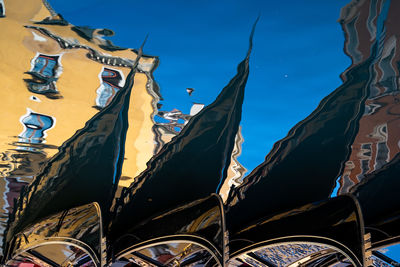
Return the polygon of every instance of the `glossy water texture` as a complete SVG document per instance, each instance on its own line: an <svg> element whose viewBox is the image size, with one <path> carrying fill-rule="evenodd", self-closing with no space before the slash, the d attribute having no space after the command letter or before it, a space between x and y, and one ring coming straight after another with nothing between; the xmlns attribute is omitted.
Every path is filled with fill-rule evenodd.
<svg viewBox="0 0 400 267"><path fill-rule="evenodd" d="M17 244L14 249L20 251L20 255L7 263L10 266L20 266L21 263L27 262L26 258L33 262L40 262L40 265L47 265L43 259L47 259L47 264L51 266L64 266L69 264L81 266L91 266L100 265L102 249L102 240L103 236L99 206L95 204L90 204L78 208L74 208L60 214L59 213L51 216L34 227L29 228L19 235L15 242ZM75 240L79 239L79 242Z"/></svg>
<svg viewBox="0 0 400 267"><path fill-rule="evenodd" d="M264 21L272 21L271 17L254 15L248 28L243 30L248 47L229 52L237 58L225 61L206 49L197 52L202 56L213 55L211 60L201 64L223 78L215 79L215 84L185 84L180 94L159 89L155 69L160 68L160 85L173 83L175 71L186 82L186 71L177 64L166 72L157 56L150 56L153 40L144 36L136 49L119 47L108 39L115 33L108 29L74 25L54 10L46 0L0 0L0 21L3 37L0 41L1 114L0 127L0 233L2 237L3 261L15 267L30 261L43 266L100 266L113 263L120 267L131 263L141 266L215 265L242 266L294 266L301 263L307 266L358 266L369 264L376 266L399 266L388 256L400 259L391 246L400 242L400 173L399 22L400 2L392 0L354 0L337 7L338 21L344 35L344 52L351 60L350 66L335 73L341 77L341 84L326 83L323 93L313 91L316 108L298 106L293 99L311 95L303 82L303 93L288 90L274 105L268 100L288 88L283 82L272 85L253 76L260 75L258 67L264 54L257 52L257 37L266 35ZM285 138L267 136L283 124L271 122L284 118L293 113L292 127ZM298 69L312 68L296 64L301 52L286 61ZM318 59L318 64L328 73L330 61ZM260 74L266 76L282 64L270 61L271 70ZM298 84L308 76L312 87L312 75L297 76ZM207 81L206 73L199 71L197 79ZM229 35L232 24L218 34ZM230 74L217 74L225 68L230 68ZM265 148L271 141L275 142L269 153ZM286 43L272 38L267 42ZM132 21L123 25L134 29ZM317 47L330 47L322 41ZM283 74L285 80L292 74Z"/></svg>

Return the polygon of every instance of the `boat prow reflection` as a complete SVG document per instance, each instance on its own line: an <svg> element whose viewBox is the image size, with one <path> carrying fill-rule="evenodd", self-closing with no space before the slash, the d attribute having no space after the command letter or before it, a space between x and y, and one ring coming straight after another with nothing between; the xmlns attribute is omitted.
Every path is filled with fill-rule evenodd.
<svg viewBox="0 0 400 267"><path fill-rule="evenodd" d="M103 236L103 229L101 212L98 203L93 203L52 215L33 225L29 226L15 236L11 241L5 259L7 266L55 266L112 266L116 267L129 266L260 266L332 266L337 267L354 266L359 267L373 264L382 263L378 266L394 266L388 258L371 249L370 235L365 234L359 206L355 198L347 195L309 204L277 214L268 215L235 231L231 220L226 225L225 214L230 214L225 208L219 195L213 194L208 197L185 204L124 229L114 229L112 224L110 228L116 235L116 239L110 239L106 232Z"/></svg>
<svg viewBox="0 0 400 267"><path fill-rule="evenodd" d="M270 215L241 227L235 224L234 217L228 223L228 229L231 233L229 246L231 255L229 265L238 266L238 261L251 266L289 266L297 262L302 264L308 256L310 263L311 267L317 254L328 261L329 256L335 255L336 263L344 261L349 263L345 266L365 266L364 228L360 210L357 200L350 196L342 196L328 200L312 203L280 213ZM339 265L326 265L330 266L341 266Z"/></svg>
<svg viewBox="0 0 400 267"><path fill-rule="evenodd" d="M21 232L14 236L6 253L6 266L24 266L23 263L38 266L103 266L102 252L104 249L101 212L98 203L93 203L79 207L70 209L50 216L37 223L26 228Z"/></svg>
<svg viewBox="0 0 400 267"><path fill-rule="evenodd" d="M109 251L118 261L133 262L142 266L140 262L144 261L151 266L183 266L197 264L208 266L223 266L225 259L226 242L224 237L225 231L225 225L224 210L221 199L218 195L212 194L211 196L182 205L174 209L149 219L139 225L134 225L127 229L119 229L119 234L115 241L110 244L113 251Z"/></svg>

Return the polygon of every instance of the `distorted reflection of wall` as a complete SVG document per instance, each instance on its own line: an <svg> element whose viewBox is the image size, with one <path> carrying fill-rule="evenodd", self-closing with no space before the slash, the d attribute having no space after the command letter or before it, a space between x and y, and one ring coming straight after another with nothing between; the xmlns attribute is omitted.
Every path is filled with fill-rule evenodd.
<svg viewBox="0 0 400 267"><path fill-rule="evenodd" d="M169 142L173 137L177 136L190 119L192 117L198 113L203 109L204 105L205 104L195 103L192 106L189 114L183 114L180 110L176 109L169 111L159 111L155 118L156 123L154 124L153 129L155 136L155 154L159 152L163 145ZM245 142L241 132L241 128L240 126L237 134L236 134L234 146L231 157L231 162L227 170L227 177L218 192L224 201L228 198L229 190L233 187L240 185L247 170L239 161L238 158L241 154L242 150L242 143Z"/></svg>
<svg viewBox="0 0 400 267"><path fill-rule="evenodd" d="M222 185L219 193L225 203L229 195L229 192L232 187L236 187L240 185L247 171L247 169L240 163L238 159L242 152L242 146L244 139L242 133L242 129L240 126L236 135L234 147L232 152L231 161L227 174L227 178Z"/></svg>
<svg viewBox="0 0 400 267"><path fill-rule="evenodd" d="M0 191L3 196L0 202L2 208L0 231L4 230L4 224L13 205L14 199L18 197L22 186L27 185L62 144L67 140L101 109L108 105L124 84L124 80L138 55L135 50L116 47L109 41L101 38L113 32L105 29L96 29L90 39L80 35L58 14L52 9L46 1L36 0L29 1L21 0L0 1L0 15L7 9L6 17L0 18L4 38L0 41L0 49L2 57L0 64L0 78L2 82L2 90L0 90L2 119L0 123L0 183ZM129 127L127 135L125 159L122 175L126 178L120 182L122 186L128 186L139 173L145 169L147 161L154 153L153 117L157 112L157 103L160 98L157 85L154 83L152 73L158 65L158 58L150 56L144 56L140 59L130 100L129 119Z"/></svg>
<svg viewBox="0 0 400 267"><path fill-rule="evenodd" d="M399 37L397 33L395 19L400 9L400 3L396 1L388 1L380 0L372 1L364 0L362 1L353 1L343 8L339 20L346 35L345 52L352 60L354 65L369 57L372 49L373 42L378 39L378 54L371 70L371 83L369 89L369 95L365 105L364 115L361 119L359 125L359 131L352 146L352 153L346 164L340 180L340 193L348 192L352 186L360 182L365 175L380 168L392 159L396 154L400 152L398 132L400 131L399 115L400 111L398 107L399 97L399 69L400 51ZM386 8L390 5L387 17L383 15ZM383 30L376 29L383 26Z"/></svg>
<svg viewBox="0 0 400 267"><path fill-rule="evenodd" d="M26 81L28 89L32 92L37 94L41 94L45 95L49 97L57 98L57 93L56 82L58 78L62 72L61 61L61 55L46 55L38 53L35 57L31 62L31 70L25 73L32 75L32 79L23 79ZM37 34L34 38L38 39Z"/></svg>
<svg viewBox="0 0 400 267"><path fill-rule="evenodd" d="M99 108L103 108L109 104L112 100L118 91L120 91L124 84L123 74L117 70L107 68L103 68L102 73L101 71L100 78L101 84L97 91L96 106Z"/></svg>
<svg viewBox="0 0 400 267"><path fill-rule="evenodd" d="M201 111L205 104L195 103L192 106L189 114L185 114L181 111L175 108L170 111L165 111L159 110L155 117L155 123L153 129L155 136L155 147L154 154L158 153L164 144L168 143L172 138L180 133L180 132L186 125L192 116L196 115L197 113ZM159 105L160 110L162 105Z"/></svg>
<svg viewBox="0 0 400 267"><path fill-rule="evenodd" d="M0 96L3 101L0 111L3 115L0 124L0 171L0 191L3 196L0 200L0 238L5 227L6 220L22 188L30 183L40 172L52 156L58 152L58 148L87 123L96 114L111 103L115 95L122 90L127 76L137 57L137 51L116 46L102 37L112 35L113 31L106 29L91 29L87 27L77 27L70 24L59 14L55 12L45 0L34 0L27 2L23 0L5 1L2 11L7 10L7 15L0 19L6 38L0 39L0 49L3 59L0 63L0 75L3 85ZM153 155L159 152L163 145L180 133L192 116L202 111L204 104L195 103L187 115L177 110L169 111L159 111L161 97L158 86L154 81L153 73L158 65L158 58L144 55L139 61L134 79L134 87L131 94L128 114L129 126L126 138L124 160L119 183L120 188L129 186L140 173L147 168L146 164ZM242 135L238 134L226 181L220 194L226 198L230 186L239 184L246 170L237 159L241 152ZM157 121L157 117L166 121Z"/></svg>
<svg viewBox="0 0 400 267"><path fill-rule="evenodd" d="M28 113L21 118L21 122L24 126L24 130L19 135L19 142L29 144L33 143L34 144L39 144L44 142L47 135L46 132L54 126L55 121L52 117L42 114L35 113L28 109ZM35 151L33 147L26 147L25 149ZM23 147L19 149L24 149Z"/></svg>

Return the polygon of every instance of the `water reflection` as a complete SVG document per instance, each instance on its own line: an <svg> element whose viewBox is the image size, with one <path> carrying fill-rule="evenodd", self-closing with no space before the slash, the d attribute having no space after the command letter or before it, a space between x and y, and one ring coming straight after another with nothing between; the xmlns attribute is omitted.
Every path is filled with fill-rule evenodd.
<svg viewBox="0 0 400 267"><path fill-rule="evenodd" d="M65 20L51 8L46 1L33 1L26 5L20 1L7 3L7 9L18 10L18 5L25 5L26 9L18 13L11 13L2 21L4 29L22 34L17 35L11 34L9 39L1 42L2 50L10 55L3 61L4 66L13 66L14 71L0 73L3 79L10 82L2 93L3 100L18 97L18 101L5 101L1 108L2 114L11 114L3 118L5 123L2 127L2 158L1 173L3 180L3 211L1 232L4 232L6 217L13 209L15 200L22 192L26 192L27 207L36 202L32 200L44 188L55 188L57 183L53 179L56 172L59 176L60 183L75 175L67 170L64 160L73 164L80 162L82 166L88 163L84 160L71 160L66 152L57 152L55 148L68 149L67 139L71 145L86 145L88 154L80 154L93 157L93 145L104 146L107 138L106 132L111 133L110 139L132 148L140 144L139 148L132 150L125 154L126 160L122 172L127 184L145 167L144 159L153 155L154 146L152 142L153 137L151 130L153 123L151 115L156 112L156 106L159 96L151 73L157 65L157 58L148 56L137 57L137 52L127 49L109 52L112 44L108 41L100 42L101 36L110 33L104 30L96 31L92 43L76 34ZM122 161L115 161L114 155L110 158L99 156L101 162L110 162L111 172L103 174L110 177L112 187L116 190L121 172ZM120 97L112 107L111 103L116 97L117 91L123 91L126 77L137 64L138 73L131 76L126 91ZM130 113L130 120L136 126L128 133L129 139L125 142L126 131L122 136L112 134L127 130L127 123L122 117ZM79 135L75 130L84 128L87 122L86 135ZM115 147L123 160L124 149L118 149L121 145ZM133 79L136 80L132 99L128 94L132 90ZM91 140L88 134L97 127L98 131L93 133ZM54 205L50 210L59 211ZM132 137L144 132L139 138ZM25 191L20 189L31 184ZM147 148L143 147L143 143L149 143ZM16 47L12 47L8 43L15 43ZM64 170L59 170L57 166L63 166ZM50 180L50 184L46 184L47 176ZM80 169L75 166L70 171ZM92 177L101 181L102 177ZM15 61L15 56L22 59ZM98 107L103 108L99 114ZM96 115L103 118L94 119ZM48 177L46 171L52 173ZM66 192L61 185L60 190ZM47 171L43 170L47 164ZM123 114L117 115L123 110ZM27 113L20 119L21 115Z"/></svg>
<svg viewBox="0 0 400 267"><path fill-rule="evenodd" d="M21 122L24 126L24 130L19 136L19 143L38 144L45 142L45 138L47 134L46 132L54 126L55 121L52 117L42 114L35 113L28 109L28 113L21 118ZM30 150L35 148L32 147L19 147L16 149L25 149Z"/></svg>
<svg viewBox="0 0 400 267"><path fill-rule="evenodd" d="M279 267L284 266L292 267L299 266L326 266L339 267L354 266L351 260L339 251L331 247L329 247L323 244L300 242L295 242L291 243L280 243L256 249L239 255L230 261L227 266L275 266Z"/></svg>
<svg viewBox="0 0 400 267"><path fill-rule="evenodd" d="M398 33L396 19L400 3L388 0L352 1L342 9L339 21L345 34L345 52L352 60L351 66L341 74L344 83L323 99L317 109L291 129L286 137L277 142L261 164L245 177L246 168L239 161L244 139L240 125L246 84L249 74L254 25L247 54L237 68L237 73L209 106L194 102L188 114L176 108L164 110L159 102L163 98L153 76L159 58L143 54L143 46L137 50L115 46L108 38L114 34L113 30L71 25L44 0L0 2L1 23L8 38L0 42L0 48L6 55L0 66L14 70L0 72L5 87L0 92L3 102L0 111L5 114L0 136L2 209L0 230L5 233L4 246L10 253L5 256L17 266L27 258L36 264L65 265L64 255L76 265L112 263L117 252L119 261L141 265L208 265L219 264L230 255L225 246L230 243L232 251L240 245L230 242L250 229L268 228L251 234L265 239L271 228L284 237L283 222L291 222L285 237L307 231L318 237L328 235L332 239L344 243L361 263L353 262L325 243L321 244L298 243L276 244L246 253L231 260L230 264L236 266L289 266L293 264L341 266L355 265L372 260L376 266L384 265L389 261L375 252L380 248L398 242L400 235L398 202L400 154L398 79ZM15 252L15 246L30 246L26 240L51 228L59 234L63 218L69 214L72 221L82 215L73 212L76 207L94 202L98 203L102 216L96 214L96 227L105 233L109 246L104 249L101 235L90 245L99 259L88 255L82 247L38 243L37 247ZM167 234L159 230L161 223L167 222L169 232L204 238L213 244L199 245L187 240L152 244L126 252L126 248ZM331 234L339 228L351 224L352 230L337 236ZM353 197L330 198L338 180L338 195L350 193ZM221 196L212 195L213 205L207 206L207 197L216 192ZM186 91L190 98L198 92L187 86ZM367 232L371 234L366 247L362 239ZM91 241L82 241L82 235L73 237L88 245ZM346 204L328 208L342 201ZM85 230L79 224L76 231Z"/></svg>
<svg viewBox="0 0 400 267"><path fill-rule="evenodd" d="M0 17L5 17L5 9L4 0L0 0Z"/></svg>
<svg viewBox="0 0 400 267"><path fill-rule="evenodd" d="M109 104L114 97L118 91L120 91L124 83L123 75L120 71L107 68L104 68L101 73L101 85L97 90L96 106L100 108L103 108Z"/></svg>
<svg viewBox="0 0 400 267"><path fill-rule="evenodd" d="M237 74L223 89L214 102L204 108L192 118L179 134L168 143L147 163L147 167L128 188L124 188L115 208L115 217L112 228L118 232L155 215L170 208L204 197L220 189L227 174L235 141L235 137L238 132L245 87L249 72L249 59L252 47L252 40L255 28L254 24L250 39L249 49L245 58L237 67ZM170 198L171 192L175 191L179 186L179 193ZM197 190L191 190L194 186Z"/></svg>
<svg viewBox="0 0 400 267"><path fill-rule="evenodd" d="M27 228L22 232L15 236L13 240L6 248L5 253L13 257L7 262L7 266L24 266L24 264L35 264L39 266L99 266L104 259L102 259L102 252L104 249L100 209L97 204L94 203L68 210L52 215L32 226Z"/></svg>
<svg viewBox="0 0 400 267"><path fill-rule="evenodd" d="M340 183L339 194L354 192L360 202L367 225L366 230L375 232L372 238L374 244L380 240L395 239L398 234L392 227L398 223L397 218L398 214L392 203L399 203L386 198L393 188L397 188L396 172L398 167L399 137L396 128L398 102L397 97L398 92L397 85L388 81L398 81L398 72L394 53L397 34L394 29L396 24L393 15L398 8L397 3L392 5L390 1L353 1L342 9L340 22L345 33L345 51L352 59L352 65L342 74L343 84L324 99L313 113L290 130L288 136L277 142L264 161L245 178L243 184L236 188L229 201L231 208L228 214L228 223L234 229L265 214L269 213L328 198L334 189L336 178ZM250 209L262 204L263 209ZM381 191L374 187L379 183ZM386 181L379 177L385 176Z"/></svg>
<svg viewBox="0 0 400 267"><path fill-rule="evenodd" d="M215 266L217 260L213 254L206 248L198 244L177 241L175 242L170 242L135 250L125 254L118 259L120 264L123 263L126 265L129 263L134 263L140 266Z"/></svg>
<svg viewBox="0 0 400 267"><path fill-rule="evenodd" d="M159 104L159 110L155 117L154 116L155 123L153 127L154 136L156 146L155 147L154 154L157 154L165 144L169 142L174 137L179 134L186 125L191 118L202 110L205 104L197 103L193 103L189 114L184 114L179 110L175 108L170 111L165 111L161 110L162 106L163 105Z"/></svg>
<svg viewBox="0 0 400 267"><path fill-rule="evenodd" d="M397 63L399 59L398 51L398 32L395 25L395 10L398 10L398 3L388 1L365 1L356 5L349 5L343 8L339 19L346 36L345 52L355 64L370 56L373 43L371 40L379 40L379 50L371 66L369 93L365 104L363 117L360 119L358 132L352 144L352 152L341 175L339 193L349 192L350 188L364 179L365 175L379 169L394 158L400 152L399 141L399 109L398 83L399 71ZM369 14L368 18L364 14Z"/></svg>
<svg viewBox="0 0 400 267"><path fill-rule="evenodd" d="M243 267L248 266L278 266L286 266L290 267L303 266L325 266L338 267L355 266L351 259L340 251L332 247L322 244L307 242L293 242L291 243L279 243L252 250L234 257L228 262L227 266L239 266ZM371 264L367 266L384 267L398 266L398 263L389 258L385 257L382 253L377 252L371 258Z"/></svg>
<svg viewBox="0 0 400 267"><path fill-rule="evenodd" d="M46 95L50 97L54 97L58 92L56 88L56 82L62 71L61 62L60 64L61 55L48 55L38 54L31 62L32 67L30 71L25 73L32 75L32 79L25 79L29 90L34 93ZM38 39L39 38L36 34L33 39Z"/></svg>

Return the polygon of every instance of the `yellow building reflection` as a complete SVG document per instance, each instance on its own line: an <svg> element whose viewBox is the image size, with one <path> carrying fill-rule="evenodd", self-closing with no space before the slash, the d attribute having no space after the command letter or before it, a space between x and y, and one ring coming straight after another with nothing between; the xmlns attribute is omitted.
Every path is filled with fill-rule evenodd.
<svg viewBox="0 0 400 267"><path fill-rule="evenodd" d="M0 151L1 155L0 166L1 183L0 187L3 197L0 204L3 208L2 221L7 219L6 213L10 211L14 198L17 198L21 187L29 183L51 156L58 152L58 148L99 111L107 105L123 85L137 54L134 50L116 47L102 36L112 34L111 30L76 27L66 22L45 1L37 0L28 1L20 0L6 0L2 6L5 14L0 20L4 38L0 40L1 59L0 66L0 77L3 82L0 92L2 103L0 110L2 117L0 124ZM129 118L129 127L127 135L125 159L122 172L121 186L128 186L139 173L146 168L146 163L153 154L154 150L153 118L157 111L156 105L160 98L157 87L153 81L152 74L158 64L158 57L141 56L130 101ZM85 31L92 35L84 36Z"/></svg>
<svg viewBox="0 0 400 267"><path fill-rule="evenodd" d="M53 155L57 153L59 147L87 123L95 114L108 105L125 83L126 78L137 57L136 50L118 47L103 37L113 35L112 30L73 26L65 21L61 15L55 12L45 0L5 0L0 2L1 8L0 21L4 37L0 42L0 78L2 82L0 111L3 117L0 123L0 172L0 190L4 196L0 199L2 209L0 212L1 220L0 230L4 229L8 214L11 210L23 186L28 185ZM140 173L146 169L148 160L185 127L189 119L203 108L203 104L196 103L189 114L158 111L157 104L161 98L158 87L153 78L153 73L159 62L157 57L144 55L140 58L130 99L128 116L129 124L125 145L125 157L119 187L128 187ZM237 160L241 150L242 137L239 132L227 178L221 190L222 197L226 199L229 188L239 184L246 170ZM154 121L157 116L170 121L164 124Z"/></svg>

